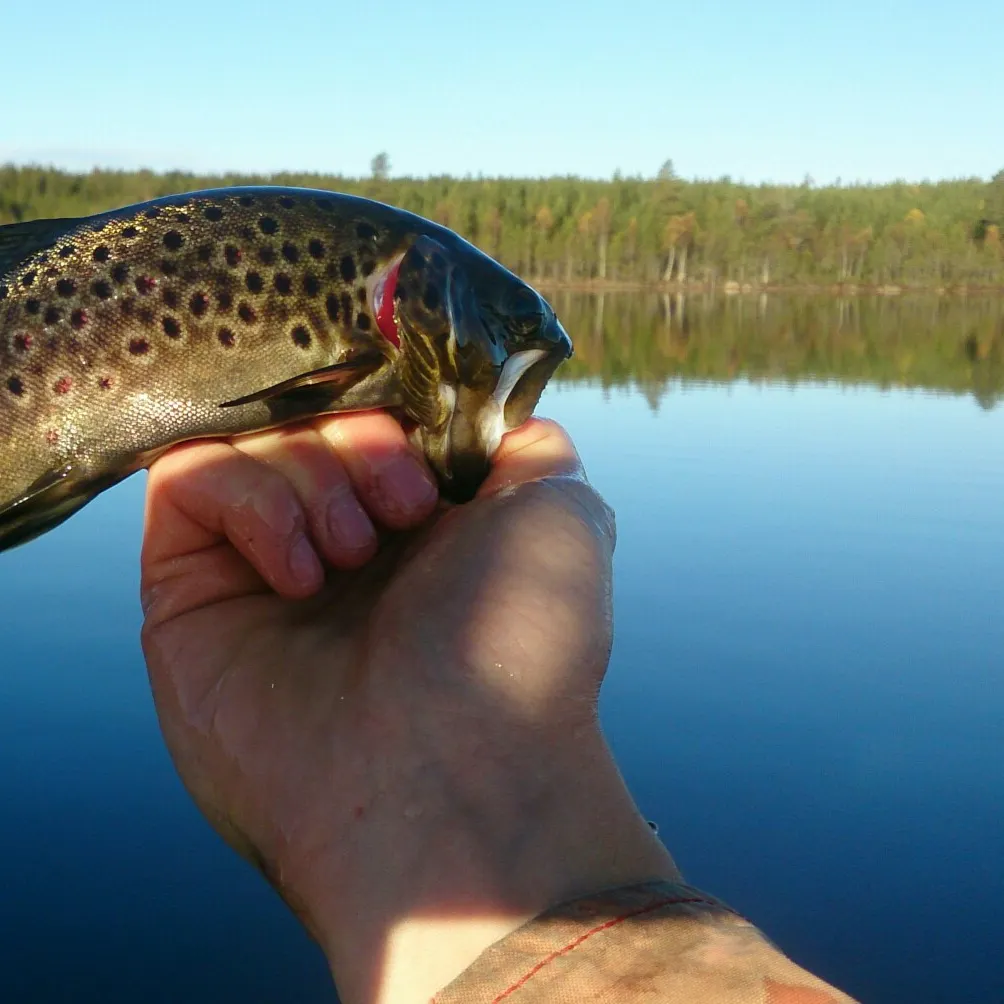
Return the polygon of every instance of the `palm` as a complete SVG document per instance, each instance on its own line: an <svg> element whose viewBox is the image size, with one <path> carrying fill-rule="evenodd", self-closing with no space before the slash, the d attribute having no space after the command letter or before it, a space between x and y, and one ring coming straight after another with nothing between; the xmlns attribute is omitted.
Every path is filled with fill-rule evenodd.
<svg viewBox="0 0 1004 1004"><path fill-rule="evenodd" d="M373 780L440 760L442 747L467 742L471 758L490 736L522 727L520 701L532 692L536 717L553 700L555 716L566 715L570 696L589 714L609 650L607 596L585 564L605 561L580 513L570 512L547 483L528 484L510 495L489 494L471 504L428 518L420 528L395 533L362 567L331 571L322 589L303 597L280 596L268 586L268 547L258 536L260 563L254 568L223 533L177 521L186 499L157 499L163 485L184 483L185 471L153 471L144 570L149 605L144 644L162 728L181 774L203 811L229 840L269 871L292 859L309 860L322 844L349 839L353 822L372 809L381 785ZM463 729L455 719L457 708L464 708Z"/></svg>

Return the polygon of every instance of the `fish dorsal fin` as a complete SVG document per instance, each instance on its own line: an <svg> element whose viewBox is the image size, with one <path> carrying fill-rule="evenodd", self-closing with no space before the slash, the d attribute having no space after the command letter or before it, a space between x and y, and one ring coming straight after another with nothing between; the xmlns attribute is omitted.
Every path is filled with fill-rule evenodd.
<svg viewBox="0 0 1004 1004"><path fill-rule="evenodd" d="M51 246L81 223L81 219L66 218L62 219L43 219L0 226L0 276L10 272L21 262L33 254Z"/></svg>

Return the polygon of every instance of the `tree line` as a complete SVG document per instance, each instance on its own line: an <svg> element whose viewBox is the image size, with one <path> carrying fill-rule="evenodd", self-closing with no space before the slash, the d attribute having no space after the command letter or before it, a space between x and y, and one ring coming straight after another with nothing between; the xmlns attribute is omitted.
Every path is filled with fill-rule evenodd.
<svg viewBox="0 0 1004 1004"><path fill-rule="evenodd" d="M976 178L936 182L815 186L809 178L801 185L746 184L729 179L685 181L675 175L669 163L653 178L616 176L606 181L574 177L518 178L390 177L386 155L377 155L370 178L298 173L206 175L98 170L79 174L32 166L0 166L0 224L43 217L81 216L177 192L236 184L282 184L328 189L374 198L426 216L453 229L527 279L546 285L647 285L733 291L790 286L928 288L1004 288L1004 170L988 182Z"/></svg>

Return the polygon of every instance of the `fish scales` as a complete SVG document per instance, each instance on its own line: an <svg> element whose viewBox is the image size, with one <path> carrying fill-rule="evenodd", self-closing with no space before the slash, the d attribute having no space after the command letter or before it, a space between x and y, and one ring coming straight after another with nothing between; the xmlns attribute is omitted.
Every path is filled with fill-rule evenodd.
<svg viewBox="0 0 1004 1004"><path fill-rule="evenodd" d="M0 499L93 442L104 452L138 453L157 445L142 441L147 428L160 440L168 428L179 434L220 434L255 422L246 415L220 413L219 400L237 399L269 384L343 360L355 350L373 346L373 320L366 302L366 281L400 246L405 237L339 210L335 201L278 195L199 196L83 224L67 233L50 251L31 257L8 277L0 310L0 425L18 442L21 470L0 467Z"/></svg>
<svg viewBox="0 0 1004 1004"><path fill-rule="evenodd" d="M392 407L413 422L409 436L425 453L446 496L460 502L473 496L503 433L528 418L553 370L572 353L571 343L546 301L508 270L451 231L400 209L354 196L312 190L264 187L222 189L169 197L79 220L48 220L0 227L0 550L22 543L57 525L99 493L181 441L260 430L314 414Z"/></svg>

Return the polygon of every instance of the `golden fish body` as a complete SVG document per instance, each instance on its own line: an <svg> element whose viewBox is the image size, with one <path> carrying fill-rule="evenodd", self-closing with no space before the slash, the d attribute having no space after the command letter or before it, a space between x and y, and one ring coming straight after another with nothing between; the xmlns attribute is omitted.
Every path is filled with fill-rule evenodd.
<svg viewBox="0 0 1004 1004"><path fill-rule="evenodd" d="M315 414L390 407L409 418L447 496L463 501L475 492L501 433L527 419L555 368L572 353L570 341L544 300L522 281L451 231L412 214L369 200L322 191L262 187L213 190L170 197L79 220L50 220L0 227L0 550L30 539L58 524L99 493L181 441L259 430Z"/></svg>

